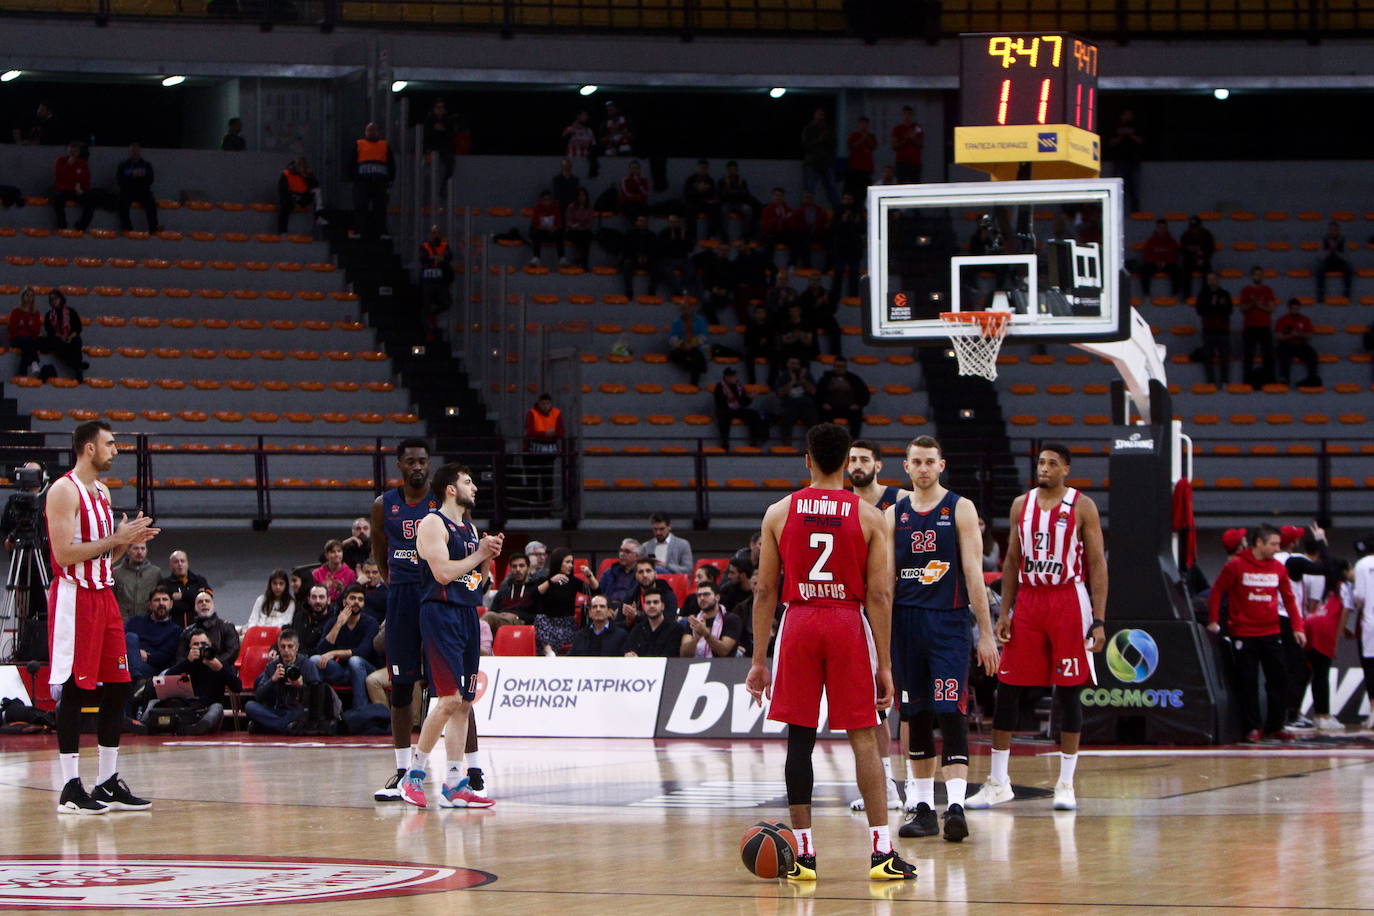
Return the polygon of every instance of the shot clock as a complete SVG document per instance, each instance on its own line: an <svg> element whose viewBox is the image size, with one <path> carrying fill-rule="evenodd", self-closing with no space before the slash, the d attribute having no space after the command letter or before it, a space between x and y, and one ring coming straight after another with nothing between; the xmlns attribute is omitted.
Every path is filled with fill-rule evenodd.
<svg viewBox="0 0 1374 916"><path fill-rule="evenodd" d="M1098 47L1067 33L1010 33L961 35L960 124L966 126L1066 124L1096 133Z"/></svg>

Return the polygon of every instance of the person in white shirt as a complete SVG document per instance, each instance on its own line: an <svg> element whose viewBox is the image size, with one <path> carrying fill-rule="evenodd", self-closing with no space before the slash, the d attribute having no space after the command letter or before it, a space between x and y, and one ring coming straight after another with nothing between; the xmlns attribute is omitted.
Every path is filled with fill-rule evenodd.
<svg viewBox="0 0 1374 916"><path fill-rule="evenodd" d="M265 592L255 600L246 628L258 626L272 626L281 627L290 626L294 612L294 603L289 587L289 573L284 569L275 569L270 573Z"/></svg>
<svg viewBox="0 0 1374 916"><path fill-rule="evenodd" d="M1374 532L1355 542L1355 549L1362 557L1355 563L1352 590L1354 633L1359 639L1361 662L1364 671L1366 691L1374 705ZM1365 723L1365 729L1374 729L1374 707Z"/></svg>

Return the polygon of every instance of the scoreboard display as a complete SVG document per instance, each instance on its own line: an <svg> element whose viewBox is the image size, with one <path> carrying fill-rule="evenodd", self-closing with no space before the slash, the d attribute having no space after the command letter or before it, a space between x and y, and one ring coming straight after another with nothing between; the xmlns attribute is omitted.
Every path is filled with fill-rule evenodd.
<svg viewBox="0 0 1374 916"><path fill-rule="evenodd" d="M1024 32L996 34L966 34L961 36L960 95L960 126L1066 125L1097 134L1098 47L1067 33Z"/></svg>

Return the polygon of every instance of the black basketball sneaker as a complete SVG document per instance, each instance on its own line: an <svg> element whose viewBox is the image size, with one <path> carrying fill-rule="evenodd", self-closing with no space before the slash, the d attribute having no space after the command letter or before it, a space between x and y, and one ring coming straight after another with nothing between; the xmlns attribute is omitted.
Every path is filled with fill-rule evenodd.
<svg viewBox="0 0 1374 916"><path fill-rule="evenodd" d="M149 801L135 796L129 789L126 783L115 774L103 783L97 786L92 794L93 800L104 805L113 810L149 810L153 804Z"/></svg>
<svg viewBox="0 0 1374 916"><path fill-rule="evenodd" d="M814 854L797 854L791 867L782 877L795 881L817 881L816 858Z"/></svg>
<svg viewBox="0 0 1374 916"><path fill-rule="evenodd" d="M916 809L901 826L898 831L898 835L903 838L914 838L932 836L939 834L939 826L936 812L926 802L920 802Z"/></svg>
<svg viewBox="0 0 1374 916"><path fill-rule="evenodd" d="M79 778L73 778L66 783L62 791L57 808L58 813L70 814L99 815L105 814L109 810L108 806L95 800L88 794Z"/></svg>
<svg viewBox="0 0 1374 916"><path fill-rule="evenodd" d="M901 880L917 878L917 868L901 859L895 848L886 853L873 852L871 857L870 880Z"/></svg>
<svg viewBox="0 0 1374 916"><path fill-rule="evenodd" d="M952 804L943 815L944 823L943 838L948 841L955 842L962 842L969 834L966 817L962 805Z"/></svg>

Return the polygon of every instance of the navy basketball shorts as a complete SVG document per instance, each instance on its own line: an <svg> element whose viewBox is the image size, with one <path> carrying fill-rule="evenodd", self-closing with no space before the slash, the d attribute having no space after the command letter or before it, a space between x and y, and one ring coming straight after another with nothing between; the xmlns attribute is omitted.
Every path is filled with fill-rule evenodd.
<svg viewBox="0 0 1374 916"><path fill-rule="evenodd" d="M898 703L904 718L927 709L939 713L967 712L967 682L973 641L969 609L929 609L909 606L893 605L892 640L893 671Z"/></svg>
<svg viewBox="0 0 1374 916"><path fill-rule="evenodd" d="M480 635L477 615L472 607L428 600L422 603L420 610L420 626L424 647L430 692L437 697L457 695L469 702L475 698L480 660Z"/></svg>
<svg viewBox="0 0 1374 916"><path fill-rule="evenodd" d="M394 689L409 687L422 678L423 666L422 638L420 624L420 607L423 597L423 585L417 582L388 585L386 599L385 636L387 663Z"/></svg>

